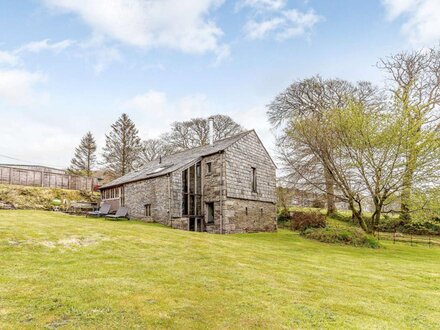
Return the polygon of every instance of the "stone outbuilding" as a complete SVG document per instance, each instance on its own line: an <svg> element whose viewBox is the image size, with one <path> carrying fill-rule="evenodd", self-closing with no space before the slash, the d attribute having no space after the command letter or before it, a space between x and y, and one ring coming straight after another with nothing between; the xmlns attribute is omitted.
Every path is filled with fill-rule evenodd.
<svg viewBox="0 0 440 330"><path fill-rule="evenodd" d="M111 204L113 211L122 205L128 208L130 217L159 223L183 230L202 231L213 233L236 233L270 231L276 231L276 166L254 130L251 130L234 136L213 142L211 138L210 144L162 157L147 164L142 168L117 179L101 187L103 201Z"/></svg>

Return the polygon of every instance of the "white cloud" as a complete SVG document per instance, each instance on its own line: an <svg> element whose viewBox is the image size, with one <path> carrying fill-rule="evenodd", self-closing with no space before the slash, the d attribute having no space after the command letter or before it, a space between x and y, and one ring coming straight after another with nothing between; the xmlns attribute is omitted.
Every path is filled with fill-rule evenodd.
<svg viewBox="0 0 440 330"><path fill-rule="evenodd" d="M157 0L153 1L137 0L114 0L110 2L105 0L43 0L51 8L79 15L83 21L91 27L95 34L100 34L123 43L148 49L149 48L162 47L179 50L188 53L202 54L208 52L221 53L222 45L218 42L223 32L208 16L211 11L222 4L223 0Z"/></svg>
<svg viewBox="0 0 440 330"><path fill-rule="evenodd" d="M16 66L20 63L20 59L15 55L9 52L4 51L0 51L0 65L9 66Z"/></svg>
<svg viewBox="0 0 440 330"><path fill-rule="evenodd" d="M44 74L37 72L31 72L25 69L23 61L21 59L22 53L28 52L33 53L38 53L46 50L58 53L74 44L73 40L65 40L51 44L48 38L44 40L31 42L11 51L0 51L0 102L11 106L15 106L19 107L24 106L40 105L44 103L48 100L48 94L37 91L37 86L48 79Z"/></svg>
<svg viewBox="0 0 440 330"><path fill-rule="evenodd" d="M285 0L245 0L238 4L238 8L245 7L251 7L260 10L279 10L285 7L287 1Z"/></svg>
<svg viewBox="0 0 440 330"><path fill-rule="evenodd" d="M88 40L77 44L81 50L79 57L91 62L93 66L95 73L99 74L111 64L114 62L118 62L122 61L122 55L118 49L107 45L104 39L100 36L95 35Z"/></svg>
<svg viewBox="0 0 440 330"><path fill-rule="evenodd" d="M251 39L262 39L272 34L277 40L284 40L305 35L309 33L311 30L322 18L312 10L305 12L301 12L295 9L281 11L281 12L276 16L258 21L254 20L249 20L246 24L244 28L246 35Z"/></svg>
<svg viewBox="0 0 440 330"><path fill-rule="evenodd" d="M407 20L402 27L402 32L409 40L412 44L419 45L427 45L435 43L440 40L440 0L381 0L386 10L388 19L394 20L402 16Z"/></svg>
<svg viewBox="0 0 440 330"><path fill-rule="evenodd" d="M54 43L50 43L50 39L46 39L44 40L38 41L34 41L24 45L15 51L16 53L25 52L38 53L42 51L47 51L45 50L53 51L57 53L71 46L75 43L75 41L67 39L59 42Z"/></svg>
<svg viewBox="0 0 440 330"><path fill-rule="evenodd" d="M47 94L41 94L36 91L36 85L45 81L46 81L46 77L42 74L29 72L21 69L5 69L0 71L0 100L10 106L28 106L43 103L47 100Z"/></svg>
<svg viewBox="0 0 440 330"><path fill-rule="evenodd" d="M284 25L284 20L279 17L274 18L270 19L264 21L258 22L251 20L247 22L244 29L247 35L250 39L260 39L264 37L269 33L279 28L283 23Z"/></svg>
<svg viewBox="0 0 440 330"><path fill-rule="evenodd" d="M124 107L129 109L133 109L146 112L155 113L163 113L167 106L167 99L165 94L161 92L150 90L144 94L140 94L125 102Z"/></svg>

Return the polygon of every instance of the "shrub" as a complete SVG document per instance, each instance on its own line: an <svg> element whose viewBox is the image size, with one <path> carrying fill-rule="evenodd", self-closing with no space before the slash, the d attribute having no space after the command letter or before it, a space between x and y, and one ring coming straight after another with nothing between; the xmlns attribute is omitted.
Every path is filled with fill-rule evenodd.
<svg viewBox="0 0 440 330"><path fill-rule="evenodd" d="M325 228L326 226L325 216L318 212L301 212L297 211L295 212L291 212L291 226L292 230L296 230L303 231L309 228Z"/></svg>
<svg viewBox="0 0 440 330"><path fill-rule="evenodd" d="M352 219L351 215L350 215L347 213L336 213L331 216L333 219L341 221L348 223L352 223L353 222Z"/></svg>
<svg viewBox="0 0 440 330"><path fill-rule="evenodd" d="M316 240L327 243L333 243L349 245L360 247L379 248L380 246L379 242L373 237L366 234L360 230L356 229L326 228L310 228L301 233L303 236L307 238Z"/></svg>
<svg viewBox="0 0 440 330"><path fill-rule="evenodd" d="M325 203L320 199L317 198L312 201L312 207L315 208L321 209L325 207Z"/></svg>
<svg viewBox="0 0 440 330"><path fill-rule="evenodd" d="M280 210L279 211L277 215L277 221L280 223L284 223L290 220L290 215L287 209L284 208Z"/></svg>
<svg viewBox="0 0 440 330"><path fill-rule="evenodd" d="M430 221L418 222L417 221L409 222L404 221L398 218L390 218L380 224L378 228L380 231L387 232L399 232L407 234L420 235L440 235L440 224L434 221Z"/></svg>

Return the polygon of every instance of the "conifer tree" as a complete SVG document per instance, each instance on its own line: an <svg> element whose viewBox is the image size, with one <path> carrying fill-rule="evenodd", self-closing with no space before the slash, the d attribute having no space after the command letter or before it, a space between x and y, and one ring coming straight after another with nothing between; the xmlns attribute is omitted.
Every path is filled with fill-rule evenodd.
<svg viewBox="0 0 440 330"><path fill-rule="evenodd" d="M142 147L137 128L135 126L134 122L124 113L111 127L110 133L106 135L106 144L103 150L104 165L108 174L114 177L122 176L135 169Z"/></svg>
<svg viewBox="0 0 440 330"><path fill-rule="evenodd" d="M91 132L87 132L82 138L79 146L75 150L74 156L71 161L71 165L69 169L70 172L77 174L87 175L89 177L91 176L93 168L96 163L96 152L97 148L95 140Z"/></svg>

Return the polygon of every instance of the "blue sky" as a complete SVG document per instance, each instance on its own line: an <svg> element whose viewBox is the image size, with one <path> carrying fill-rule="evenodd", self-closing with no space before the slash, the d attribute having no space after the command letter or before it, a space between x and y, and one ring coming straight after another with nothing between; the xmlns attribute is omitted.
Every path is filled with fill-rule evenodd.
<svg viewBox="0 0 440 330"><path fill-rule="evenodd" d="M325 77L338 77L352 81L370 80L379 85L383 83L380 73L374 66L378 59L399 51L436 45L440 37L440 1L436 0L195 0L21 0L2 0L0 4L0 95L1 141L0 154L27 161L61 167L68 166L75 146L88 129L95 134L100 148L104 143L104 135L122 112L127 112L137 124L142 138L154 138L166 131L173 121L219 113L228 114L248 129L255 128L270 151L274 154L273 136L265 115L265 107L276 95L295 80L319 74ZM0 162L19 162L1 156Z"/></svg>

